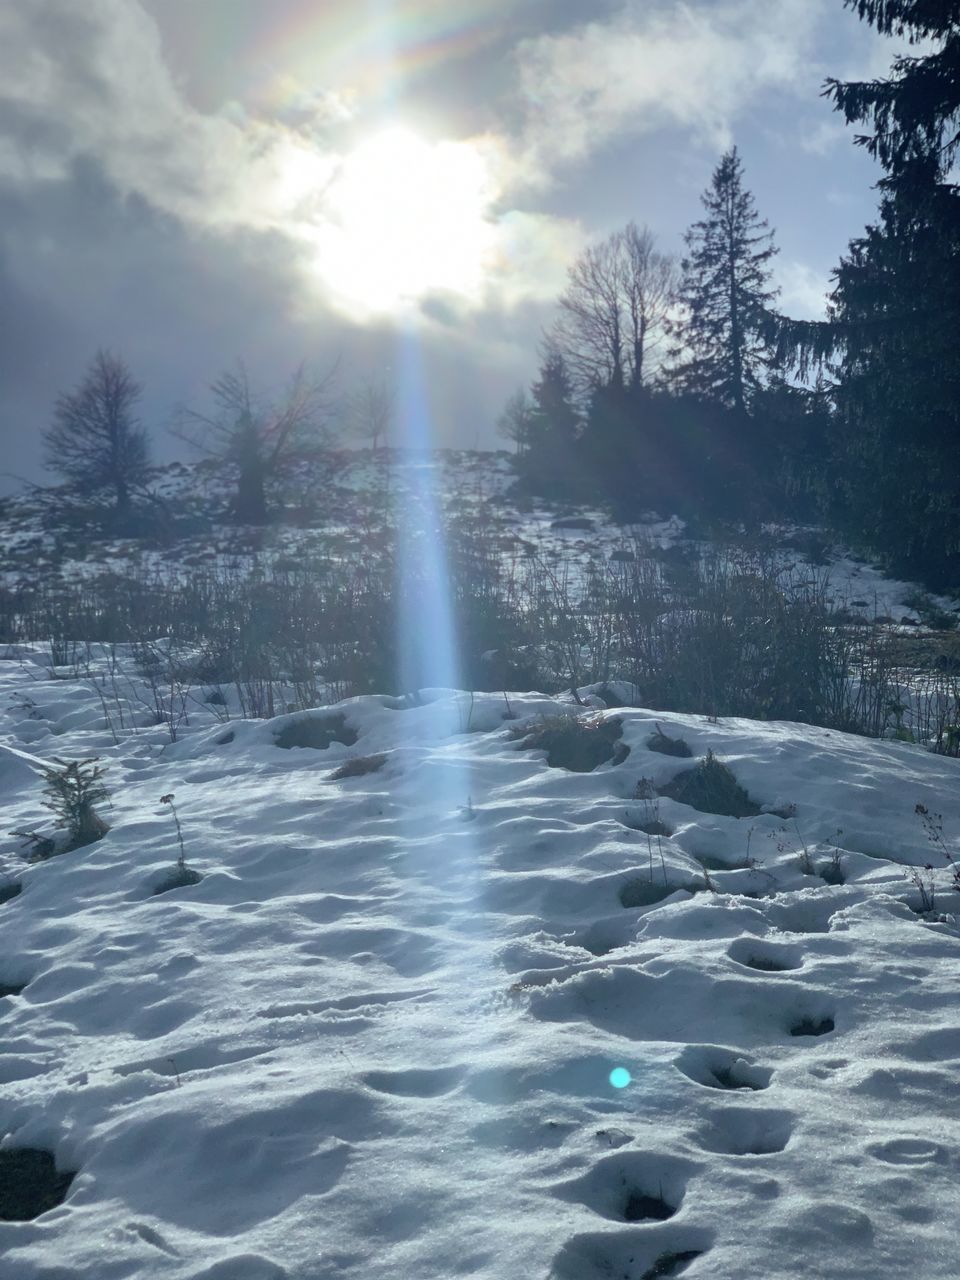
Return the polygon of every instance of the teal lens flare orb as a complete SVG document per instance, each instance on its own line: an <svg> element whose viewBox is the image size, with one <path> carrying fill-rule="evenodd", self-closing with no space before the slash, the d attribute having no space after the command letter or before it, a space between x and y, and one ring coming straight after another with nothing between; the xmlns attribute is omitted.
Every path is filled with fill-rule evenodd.
<svg viewBox="0 0 960 1280"><path fill-rule="evenodd" d="M609 1079L612 1086L617 1089L622 1089L627 1087L631 1082L632 1077L629 1071L623 1067L616 1067L610 1074Z"/></svg>

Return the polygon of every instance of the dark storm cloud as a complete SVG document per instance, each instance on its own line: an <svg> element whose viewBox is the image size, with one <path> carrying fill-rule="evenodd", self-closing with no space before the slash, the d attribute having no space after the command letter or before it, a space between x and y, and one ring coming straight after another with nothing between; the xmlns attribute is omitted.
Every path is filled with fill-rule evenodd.
<svg viewBox="0 0 960 1280"><path fill-rule="evenodd" d="M101 345L122 353L146 388L144 415L148 425L163 432L177 401L196 399L222 368L241 357L249 362L254 379L280 380L301 360L331 361L341 341L341 327L332 322L303 327L288 318L290 294L297 274L287 244L264 237L193 235L173 218L159 214L140 199L120 197L91 161L77 162L67 178L38 185L28 194L0 189L0 299L5 337L2 361L4 395L0 405L0 431L9 447L5 463L8 470L34 472L40 456L39 438L58 390L76 384L95 349Z"/></svg>
<svg viewBox="0 0 960 1280"><path fill-rule="evenodd" d="M196 233L137 198L121 198L92 161L77 161L67 177L23 191L0 187L0 348L0 436L4 451L3 472L37 478L41 459L41 438L58 391L76 385L95 350L101 345L122 354L146 389L141 410L162 458L184 455L183 445L167 434L179 404L203 405L209 385L219 373L243 359L255 387L276 391L302 362L321 372L337 363L343 392L366 369L391 366L397 341L390 328L356 326L322 310L298 315L302 269L295 249L283 237L257 233ZM481 317L464 316L452 342L427 338L423 359L454 441L462 445L481 437L522 368L511 369L510 351L497 354L495 373L471 344L495 336L495 326Z"/></svg>

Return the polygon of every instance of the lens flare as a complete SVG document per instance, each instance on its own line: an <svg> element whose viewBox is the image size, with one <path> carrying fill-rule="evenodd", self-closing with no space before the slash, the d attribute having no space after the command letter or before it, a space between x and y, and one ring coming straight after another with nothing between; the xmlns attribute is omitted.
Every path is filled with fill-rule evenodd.
<svg viewBox="0 0 960 1280"><path fill-rule="evenodd" d="M632 1078L629 1070L623 1067L617 1067L611 1071L609 1078L610 1084L617 1089L623 1089L630 1085Z"/></svg>
<svg viewBox="0 0 960 1280"><path fill-rule="evenodd" d="M399 589L398 626L399 684L404 693L415 694L423 687L458 688L459 669L449 574L443 532L443 515L438 490L438 471L428 399L418 339L412 331L400 338L398 366L398 426L401 444L406 453L406 490L398 517L399 547Z"/></svg>

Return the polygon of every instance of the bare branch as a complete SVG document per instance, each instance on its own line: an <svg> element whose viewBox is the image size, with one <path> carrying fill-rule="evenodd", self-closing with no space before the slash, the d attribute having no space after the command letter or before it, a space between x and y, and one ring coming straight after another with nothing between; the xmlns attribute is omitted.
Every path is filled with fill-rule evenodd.
<svg viewBox="0 0 960 1280"><path fill-rule="evenodd" d="M89 490L108 488L113 492L116 511L123 512L128 508L131 488L144 481L149 464L149 449L147 436L134 412L143 391L121 359L105 350L98 350L80 387L72 393L61 393L56 402L53 423L44 434L45 458L47 465L77 486Z"/></svg>

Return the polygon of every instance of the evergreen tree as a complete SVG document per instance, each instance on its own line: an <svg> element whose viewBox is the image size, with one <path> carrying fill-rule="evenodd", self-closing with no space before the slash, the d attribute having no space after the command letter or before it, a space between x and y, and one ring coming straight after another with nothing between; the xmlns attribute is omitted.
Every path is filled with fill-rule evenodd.
<svg viewBox="0 0 960 1280"><path fill-rule="evenodd" d="M532 447L539 450L549 450L569 454L573 447L579 430L580 418L575 408L572 380L565 357L549 346L545 351L538 378L531 388L533 405L529 430Z"/></svg>
<svg viewBox="0 0 960 1280"><path fill-rule="evenodd" d="M880 184L885 189L942 183L951 168L960 144L960 0L844 0L845 7L853 9L882 35L906 36L911 45L933 42L939 47L923 56L899 56L894 59L891 77L864 82L841 82L830 78L825 90L850 124L871 123L874 132L856 138L882 165L887 174Z"/></svg>
<svg viewBox="0 0 960 1280"><path fill-rule="evenodd" d="M765 335L765 317L778 292L770 287L770 261L777 252L766 221L759 219L752 194L743 187L743 167L735 147L723 156L702 199L706 217L692 226L685 235L687 254L682 261L682 278L678 298L683 315L673 328L679 342L674 355L679 360L672 379L677 390L737 411L741 415L746 413L773 360Z"/></svg>
<svg viewBox="0 0 960 1280"><path fill-rule="evenodd" d="M837 509L847 528L862 543L874 546L900 570L938 579L943 586L960 571L960 361L956 335L960 330L960 199L937 187L924 192L901 190L883 199L878 223L853 242L837 270L832 315L844 336L836 397L838 413L834 443Z"/></svg>
<svg viewBox="0 0 960 1280"><path fill-rule="evenodd" d="M580 418L574 403L573 383L565 357L547 343L544 349L538 380L531 387L532 404L527 411L525 421L526 448L518 463L530 489L541 492L566 493L577 490L578 484L576 469L576 444L580 429Z"/></svg>
<svg viewBox="0 0 960 1280"><path fill-rule="evenodd" d="M952 585L960 578L960 347L960 197L951 172L960 144L960 1L946 0L844 0L881 33L934 44L923 56L895 58L889 78L863 82L828 82L826 90L849 122L872 129L856 138L884 167L878 220L853 242L837 269L828 322L821 324L782 323L781 344L803 363L834 357L836 416L831 453L835 513L846 532L876 550L901 571L924 577L932 585Z"/></svg>

